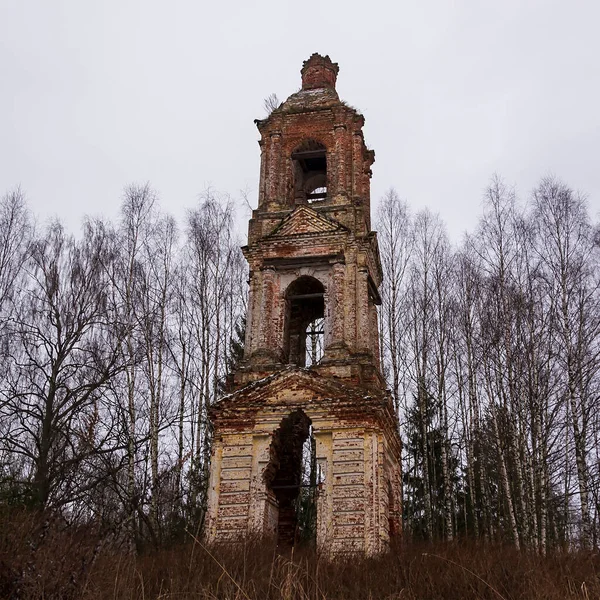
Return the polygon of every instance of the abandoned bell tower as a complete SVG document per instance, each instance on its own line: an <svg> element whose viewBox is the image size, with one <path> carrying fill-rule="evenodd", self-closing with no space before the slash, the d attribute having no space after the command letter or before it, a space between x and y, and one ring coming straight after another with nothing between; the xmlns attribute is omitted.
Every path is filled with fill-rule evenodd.
<svg viewBox="0 0 600 600"><path fill-rule="evenodd" d="M258 205L249 224L248 244L243 250L250 267L249 292L244 358L235 376L235 391L210 409L214 430L206 535L209 541L235 540L251 534L275 536L281 545L314 539L320 549L334 553L353 551L375 554L385 549L401 527L400 483L400 441L392 403L380 370L377 308L381 273L376 234L370 229L370 176L375 153L366 147L363 135L364 116L340 100L335 88L339 65L315 53L302 65L302 89L288 98L265 119L256 121L260 134L261 161Z"/></svg>

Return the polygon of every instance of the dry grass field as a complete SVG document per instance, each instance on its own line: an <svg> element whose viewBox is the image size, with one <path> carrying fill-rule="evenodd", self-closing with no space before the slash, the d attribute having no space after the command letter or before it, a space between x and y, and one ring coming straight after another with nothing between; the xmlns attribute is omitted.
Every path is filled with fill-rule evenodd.
<svg viewBox="0 0 600 600"><path fill-rule="evenodd" d="M100 543L93 531L77 529L52 521L36 519L22 513L14 513L0 522L0 599L37 599L127 600L140 599L189 600L207 599L256 600L354 600L418 600L454 599L535 600L600 599L600 556L596 553L563 553L542 557L534 553L516 551L510 547L483 545L464 540L449 544L421 544L406 542L383 557L371 559L353 557L329 562L307 548L280 555L272 545L255 541L240 547L207 548L190 536L188 541L175 544L168 548L142 550L137 556L127 553L113 542Z"/></svg>

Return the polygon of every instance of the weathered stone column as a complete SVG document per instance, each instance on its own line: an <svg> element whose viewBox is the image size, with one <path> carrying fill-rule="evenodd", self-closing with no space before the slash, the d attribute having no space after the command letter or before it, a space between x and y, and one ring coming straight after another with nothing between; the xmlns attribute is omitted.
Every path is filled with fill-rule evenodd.
<svg viewBox="0 0 600 600"><path fill-rule="evenodd" d="M255 316L257 309L256 305L259 300L260 285L258 285L260 277L260 271L256 271L251 274L248 292L247 317L244 346L244 357L248 359L256 349L259 335L258 326L259 321Z"/></svg>
<svg viewBox="0 0 600 600"><path fill-rule="evenodd" d="M352 196L355 197L360 196L362 192L362 178L363 156L363 150L364 142L360 131L354 133L352 141Z"/></svg>
<svg viewBox="0 0 600 600"><path fill-rule="evenodd" d="M208 489L206 523L204 537L209 544L215 540L217 533L217 519L219 506L221 475L221 468L223 452L223 445L220 439L215 437L211 451L211 468Z"/></svg>
<svg viewBox="0 0 600 600"><path fill-rule="evenodd" d="M357 315L357 345L360 352L370 351L370 337L371 337L369 313L368 286L368 271L366 267L359 267L357 276L356 293Z"/></svg>
<svg viewBox="0 0 600 600"><path fill-rule="evenodd" d="M272 325L274 302L274 281L276 274L274 267L267 267L262 270L262 289L260 307L260 315L256 315L260 326L259 341L259 350L268 353L273 353L272 342Z"/></svg>
<svg viewBox="0 0 600 600"><path fill-rule="evenodd" d="M287 304L285 296L281 289L282 285L280 276L276 271L272 286L272 292L273 296L272 303L271 326L269 347L273 350L278 361L283 358L284 340L284 332L286 324L286 320Z"/></svg>
<svg viewBox="0 0 600 600"><path fill-rule="evenodd" d="M332 431L315 431L314 434L316 445L316 450L317 466L324 475L324 480L319 487L317 501L317 548L324 553L328 553L329 544L333 534L332 528L333 520L333 471L332 467L333 455Z"/></svg>
<svg viewBox="0 0 600 600"><path fill-rule="evenodd" d="M252 442L252 464L250 488L249 525L250 532L259 535L275 535L277 527L277 519L273 520L271 515L270 504L264 478L264 472L270 460L270 454L269 450L272 435L265 433L263 434L254 434Z"/></svg>
<svg viewBox="0 0 600 600"><path fill-rule="evenodd" d="M375 365L380 369L381 368L380 361L379 329L377 307L371 300L368 304L370 327L369 325L371 339L370 340L370 344L373 355Z"/></svg>
<svg viewBox="0 0 600 600"><path fill-rule="evenodd" d="M402 470L400 458L391 453L390 462L392 467L390 476L391 480L392 509L390 512L390 537L402 535L402 513L403 509L402 502Z"/></svg>
<svg viewBox="0 0 600 600"><path fill-rule="evenodd" d="M270 140L270 150L268 176L267 193L267 200L269 204L277 202L279 200L278 196L280 159L281 152L280 148L281 144L281 132L272 132Z"/></svg>
<svg viewBox="0 0 600 600"><path fill-rule="evenodd" d="M385 550L385 539L388 534L388 522L385 509L387 501L385 497L387 491L386 487L387 483L384 473L385 457L385 446L383 434L379 430L376 434L377 443L376 464L375 508L377 523L375 544L376 552L381 552Z"/></svg>
<svg viewBox="0 0 600 600"><path fill-rule="evenodd" d="M260 160L259 190L258 204L260 208L264 204L266 195L267 177L267 154L264 142L262 139L258 142L261 149Z"/></svg>
<svg viewBox="0 0 600 600"><path fill-rule="evenodd" d="M335 186L333 191L337 195L346 195L346 157L344 140L347 129L345 124L336 124L334 127L335 151L336 162L335 167L335 181L331 183Z"/></svg>
<svg viewBox="0 0 600 600"><path fill-rule="evenodd" d="M364 439L364 465L365 473L364 477L365 493L365 510L364 549L366 554L370 556L375 555L379 550L379 495L380 479L378 455L378 437L376 433L371 431L366 431Z"/></svg>
<svg viewBox="0 0 600 600"><path fill-rule="evenodd" d="M355 253L351 252L346 254L346 268L344 286L344 295L343 306L345 321L344 320L343 338L349 348L353 351L356 349L357 339L357 280L356 257Z"/></svg>
<svg viewBox="0 0 600 600"><path fill-rule="evenodd" d="M324 340L325 349L332 347L338 347L344 345L344 325L345 321L344 308L345 264L341 262L335 262L332 267L329 287L326 304L326 336Z"/></svg>

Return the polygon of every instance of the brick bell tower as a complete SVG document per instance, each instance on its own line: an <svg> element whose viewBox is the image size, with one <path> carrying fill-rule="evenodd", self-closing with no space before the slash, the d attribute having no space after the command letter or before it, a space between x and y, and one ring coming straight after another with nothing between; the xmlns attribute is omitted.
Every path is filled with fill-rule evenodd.
<svg viewBox="0 0 600 600"><path fill-rule="evenodd" d="M400 442L394 410L380 370L377 306L380 302L378 288L382 277L376 234L370 229L370 176L375 153L365 145L363 134L364 117L339 99L335 87L339 68L329 57L314 54L302 65L302 89L288 98L265 119L255 121L260 133L261 160L258 205L249 223L248 245L243 249L250 271L244 359L235 376L235 391L210 409L214 432L205 535L208 541L236 540L251 534L274 536L282 546L315 539L318 548L329 553L356 551L374 555L388 547L391 537L401 532L401 497Z"/></svg>

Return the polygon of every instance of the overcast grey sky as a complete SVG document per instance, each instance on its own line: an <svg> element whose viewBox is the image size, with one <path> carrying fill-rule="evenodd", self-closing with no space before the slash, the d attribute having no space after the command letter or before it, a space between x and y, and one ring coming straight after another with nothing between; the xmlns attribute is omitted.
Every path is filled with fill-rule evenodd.
<svg viewBox="0 0 600 600"><path fill-rule="evenodd" d="M376 152L371 194L376 201L391 185L417 210L426 206L442 215L454 240L474 226L481 211L481 195L491 175L497 171L525 197L540 177L551 172L587 194L593 216L600 212L600 3L596 0L411 1L390 2L342 0L320 2L184 0L0 0L0 195L20 183L32 208L43 220L57 214L75 231L85 214L116 216L125 184L149 181L160 194L162 207L180 217L207 184L236 196L241 188L248 188L255 206L259 155L254 118L264 118L263 99L274 91L282 100L299 88L301 62L314 52L330 55L340 66L337 89L341 97L366 115L365 140Z"/></svg>

